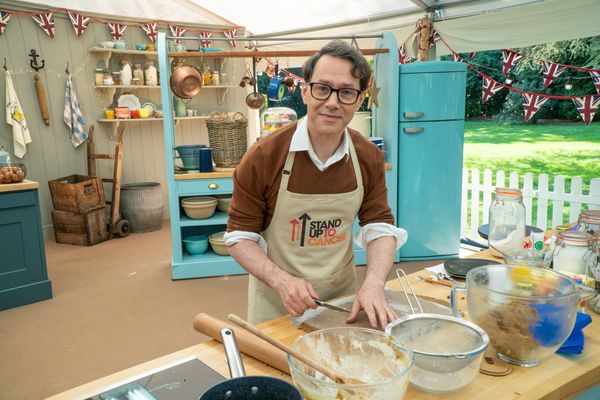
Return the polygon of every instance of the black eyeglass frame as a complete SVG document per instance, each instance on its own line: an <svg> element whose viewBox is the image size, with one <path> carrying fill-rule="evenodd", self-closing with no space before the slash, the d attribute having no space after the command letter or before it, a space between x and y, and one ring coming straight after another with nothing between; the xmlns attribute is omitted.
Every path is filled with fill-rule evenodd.
<svg viewBox="0 0 600 400"><path fill-rule="evenodd" d="M342 104L347 105L351 105L356 104L360 96L363 91L357 89L351 88L345 88L335 89L328 85L320 82L309 82L308 84L310 87L310 92L311 96L317 100L325 101L329 99L334 92L336 92L337 100ZM313 94L313 85L319 85L324 86L330 89L329 94L324 98L319 98ZM340 90L348 90L356 92L356 97L354 101L350 103L343 101L340 97Z"/></svg>

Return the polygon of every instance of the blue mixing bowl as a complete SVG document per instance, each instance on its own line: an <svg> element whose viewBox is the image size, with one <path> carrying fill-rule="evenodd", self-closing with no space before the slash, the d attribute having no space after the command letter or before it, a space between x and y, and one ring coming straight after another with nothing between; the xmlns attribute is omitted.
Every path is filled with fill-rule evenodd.
<svg viewBox="0 0 600 400"><path fill-rule="evenodd" d="M184 169L194 170L198 170L200 161L200 149L206 148L206 144L196 144L194 145L186 145L176 146L175 149L178 152L179 156L175 158L180 158L182 161Z"/></svg>
<svg viewBox="0 0 600 400"><path fill-rule="evenodd" d="M184 244L186 249L189 253L193 255L206 253L208 249L208 235L192 235L194 236L189 236L183 239Z"/></svg>

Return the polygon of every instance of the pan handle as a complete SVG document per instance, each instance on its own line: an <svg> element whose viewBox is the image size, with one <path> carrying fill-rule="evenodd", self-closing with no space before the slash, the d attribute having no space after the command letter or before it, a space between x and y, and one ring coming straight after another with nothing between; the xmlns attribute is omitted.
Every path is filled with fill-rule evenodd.
<svg viewBox="0 0 600 400"><path fill-rule="evenodd" d="M221 331L221 336L225 351L230 374L231 378L235 378L242 377L246 376L245 370L243 365L234 332L231 328L223 328Z"/></svg>

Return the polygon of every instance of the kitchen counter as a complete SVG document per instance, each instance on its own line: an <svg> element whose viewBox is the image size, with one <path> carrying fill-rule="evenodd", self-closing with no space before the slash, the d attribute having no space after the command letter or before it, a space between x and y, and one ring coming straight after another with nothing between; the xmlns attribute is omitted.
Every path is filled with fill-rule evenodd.
<svg viewBox="0 0 600 400"><path fill-rule="evenodd" d="M570 357L554 354L542 360L540 365L530 369L513 366L513 373L504 377L495 377L479 374L471 385L462 390L452 394L441 396L421 392L409 386L405 399L442 399L446 400L463 399L563 399L581 392L600 383L600 319L597 314L591 314L594 320L584 331L586 339L585 350L582 355ZM218 341L211 340L145 363L86 384L49 398L48 400L77 399L84 399L100 392L108 387L114 387L146 374L168 364L175 364L185 359L198 358L225 376L229 375L222 346ZM286 343L291 343L300 335L307 333L293 324L287 315L258 325L264 332ZM447 288L425 283L416 279L415 275L426 275L426 271L420 271L409 276L416 292L447 301L449 293ZM243 358L248 375L268 375L290 380L290 377L256 360L244 355ZM400 289L396 280L388 282L390 289ZM477 253L477 258L494 258L486 252ZM466 309L466 304L462 304L461 309Z"/></svg>
<svg viewBox="0 0 600 400"><path fill-rule="evenodd" d="M8 192L26 190L39 188L39 183L37 182L24 179L21 183L0 184L0 192Z"/></svg>

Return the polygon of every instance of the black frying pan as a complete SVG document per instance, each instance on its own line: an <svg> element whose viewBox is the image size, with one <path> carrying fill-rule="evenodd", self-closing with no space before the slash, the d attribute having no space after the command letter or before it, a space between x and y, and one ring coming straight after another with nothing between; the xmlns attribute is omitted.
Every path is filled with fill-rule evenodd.
<svg viewBox="0 0 600 400"><path fill-rule="evenodd" d="M212 387L199 398L199 400L296 400L302 400L303 396L296 387L283 380L271 377L261 376L245 376L245 372L235 338L234 331L228 328L221 329L221 335L226 354L228 365L232 379L219 383Z"/></svg>

